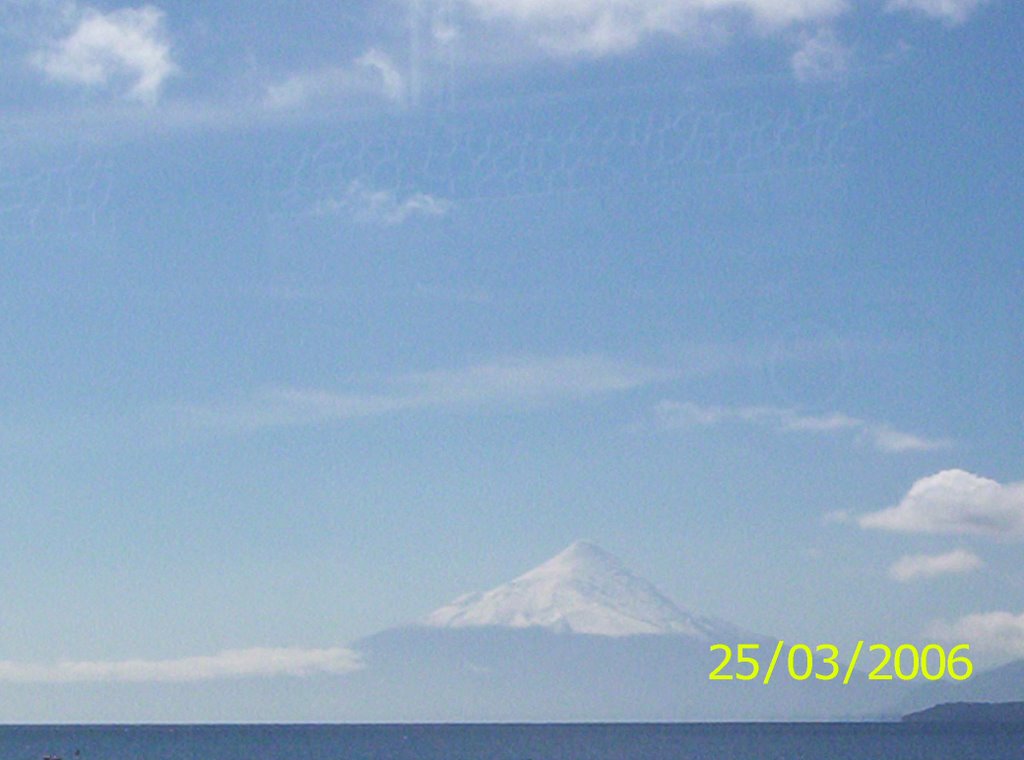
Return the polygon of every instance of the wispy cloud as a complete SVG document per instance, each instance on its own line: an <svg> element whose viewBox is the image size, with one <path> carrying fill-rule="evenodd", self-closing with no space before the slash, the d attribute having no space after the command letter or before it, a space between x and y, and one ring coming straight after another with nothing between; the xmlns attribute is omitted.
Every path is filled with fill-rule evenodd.
<svg viewBox="0 0 1024 760"><path fill-rule="evenodd" d="M921 451L949 448L952 444L948 439L933 439L897 430L884 423L875 422L837 412L816 415L804 413L792 408L768 406L707 406L694 403L664 400L655 407L655 414L659 425L666 429L679 429L697 426L710 426L726 423L738 423L762 426L782 432L797 432L826 434L846 431L868 440L878 450L890 453Z"/></svg>
<svg viewBox="0 0 1024 760"><path fill-rule="evenodd" d="M850 49L839 39L831 27L822 27L813 34L805 35L800 45L791 58L791 63L794 74L799 81L808 82L837 80L845 75L850 65L851 55Z"/></svg>
<svg viewBox="0 0 1024 760"><path fill-rule="evenodd" d="M971 552L963 549L957 549L947 553L936 555L910 555L902 557L890 566L889 574L893 579L904 583L920 579L927 579L950 574L964 574L980 568L983 564L980 558Z"/></svg>
<svg viewBox="0 0 1024 760"><path fill-rule="evenodd" d="M87 87L105 87L121 82L128 82L127 97L151 103L157 99L166 80L178 70L172 58L164 23L165 13L154 6L147 5L139 8L125 8L104 13L89 7L74 14L79 17L76 26L67 36L55 41L31 56L31 61L53 81Z"/></svg>
<svg viewBox="0 0 1024 760"><path fill-rule="evenodd" d="M191 406L178 411L191 425L216 429L251 430L272 427L336 422L418 409L464 410L488 406L518 406L578 400L631 390L676 377L676 372L610 359L596 354L548 358L527 357L505 358L452 370L447 369L401 375L377 383L378 388L370 392L290 388L277 388L262 391L239 401L209 406Z"/></svg>
<svg viewBox="0 0 1024 760"><path fill-rule="evenodd" d="M890 10L905 10L915 12L953 24L959 24L964 22L981 6L985 4L990 0L890 0L887 7Z"/></svg>
<svg viewBox="0 0 1024 760"><path fill-rule="evenodd" d="M311 649L289 648L251 648L225 651L214 655L165 660L80 661L64 661L53 664L40 664L0 661L0 682L17 683L142 682L193 682L237 678L285 676L301 677L321 673L343 674L361 668L360 656L355 652L344 648Z"/></svg>
<svg viewBox="0 0 1024 760"><path fill-rule="evenodd" d="M911 533L962 535L978 535L998 539L1024 539L1024 482L1004 484L958 469L950 469L916 481L900 502L893 507L861 516L858 520L860 527Z"/></svg>
<svg viewBox="0 0 1024 760"><path fill-rule="evenodd" d="M991 657L1007 656L1014 657L1024 657L1024 613L1017 614L1007 611L996 611L992 612L969 614L951 623L935 622L928 628L927 635L944 642L970 644L972 653L977 651Z"/></svg>
<svg viewBox="0 0 1024 760"><path fill-rule="evenodd" d="M407 93L406 79L389 55L377 49L371 49L347 65L330 66L294 74L267 87L263 101L265 107L276 111L301 109L305 107L338 103L347 104L355 98L362 97L399 104L405 101Z"/></svg>
<svg viewBox="0 0 1024 760"><path fill-rule="evenodd" d="M413 193L402 197L392 190L370 188L358 181L352 181L341 195L322 199L316 202L310 212L317 217L344 215L359 223L396 226L414 217L436 218L446 215L453 206L451 201L424 193Z"/></svg>
<svg viewBox="0 0 1024 760"><path fill-rule="evenodd" d="M459 0L456 4L464 10L464 23L500 26L521 34L534 44L554 54L567 56L581 54L592 56L620 53L633 49L646 38L659 35L690 37L705 34L709 29L732 25L739 19L764 31L774 31L800 24L833 18L848 8L845 0L656 0L637 2L633 0L494 0Z"/></svg>

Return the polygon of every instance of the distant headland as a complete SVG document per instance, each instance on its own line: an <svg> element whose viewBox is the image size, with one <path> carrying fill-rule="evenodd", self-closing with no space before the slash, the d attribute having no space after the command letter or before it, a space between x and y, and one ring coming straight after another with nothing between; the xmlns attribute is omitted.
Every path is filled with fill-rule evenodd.
<svg viewBox="0 0 1024 760"><path fill-rule="evenodd" d="M991 703L979 702L960 702L940 704L924 710L904 715L901 720L905 722L1006 723L1024 723L1024 701Z"/></svg>

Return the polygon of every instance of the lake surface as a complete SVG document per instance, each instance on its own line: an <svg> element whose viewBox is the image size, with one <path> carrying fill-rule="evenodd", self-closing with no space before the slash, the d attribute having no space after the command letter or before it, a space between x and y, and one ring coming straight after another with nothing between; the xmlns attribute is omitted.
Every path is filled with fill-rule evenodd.
<svg viewBox="0 0 1024 760"><path fill-rule="evenodd" d="M873 723L717 724L324 725L158 726L0 726L0 759L5 760L41 760L46 756L74 760L362 760L632 760L664 760L680 758L719 760L814 760L818 758L870 760L954 760L1024 758L1024 725L956 725Z"/></svg>

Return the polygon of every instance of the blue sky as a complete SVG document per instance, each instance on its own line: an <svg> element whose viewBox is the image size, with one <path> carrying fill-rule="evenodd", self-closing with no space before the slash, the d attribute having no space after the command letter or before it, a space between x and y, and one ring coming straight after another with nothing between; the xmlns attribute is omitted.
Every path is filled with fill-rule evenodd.
<svg viewBox="0 0 1024 760"><path fill-rule="evenodd" d="M1008 0L658 0L428 0L262 9L240 3L146 5L0 0L0 336L0 681L149 680L345 670L348 641L419 617L461 593L499 584L584 536L606 547L684 606L795 641L971 641L982 661L1024 656L1021 354L1024 163L1017 40L1024 10Z"/></svg>

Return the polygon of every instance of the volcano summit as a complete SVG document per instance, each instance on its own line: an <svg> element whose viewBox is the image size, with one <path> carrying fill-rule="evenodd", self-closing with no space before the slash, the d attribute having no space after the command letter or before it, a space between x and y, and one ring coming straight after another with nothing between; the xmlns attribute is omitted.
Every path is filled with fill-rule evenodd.
<svg viewBox="0 0 1024 760"><path fill-rule="evenodd" d="M451 628L495 626L517 628L540 627L555 631L606 636L627 636L645 634L680 634L710 640L735 637L737 631L731 624L683 611L646 580L633 574L615 557L589 541L577 541L557 555L515 579L486 592L464 595L428 615L424 622L429 626Z"/></svg>

